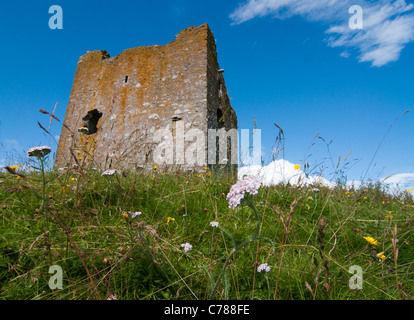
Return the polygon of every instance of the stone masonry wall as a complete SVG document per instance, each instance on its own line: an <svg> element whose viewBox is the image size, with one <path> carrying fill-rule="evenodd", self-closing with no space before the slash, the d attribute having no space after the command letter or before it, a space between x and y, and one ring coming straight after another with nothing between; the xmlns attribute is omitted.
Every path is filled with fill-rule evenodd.
<svg viewBox="0 0 414 320"><path fill-rule="evenodd" d="M191 27L182 31L176 36L174 41L162 46L157 45L128 49L113 58L105 51L88 52L79 59L76 72L60 138L54 166L58 168L78 162L85 162L97 168L134 168L152 164L154 145L153 134L159 129L177 130L179 122L185 129L198 128L207 134L207 128L219 128L218 115L223 115L224 127L229 128L237 128L237 118L228 98L223 76L219 70L214 37L206 23L198 28ZM91 134L81 134L77 129L88 125ZM207 159L202 165L207 165Z"/></svg>

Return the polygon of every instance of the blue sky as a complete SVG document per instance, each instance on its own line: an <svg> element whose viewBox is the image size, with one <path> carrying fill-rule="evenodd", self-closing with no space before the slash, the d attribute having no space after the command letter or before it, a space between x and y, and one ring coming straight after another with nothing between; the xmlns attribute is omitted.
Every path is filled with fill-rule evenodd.
<svg viewBox="0 0 414 320"><path fill-rule="evenodd" d="M58 102L55 115L63 121L77 64L78 58L89 50L107 50L112 57L128 48L157 44L162 45L174 40L174 36L187 27L208 23L216 39L219 63L225 71L226 86L241 129L253 129L255 119L257 127L262 130L262 149L264 162L270 161L274 143L278 133L275 123L284 129L284 152L280 155L290 162L302 164L307 160L312 167L321 163L326 177L333 173L339 157L343 160L351 150L347 175L349 180L371 179L376 180L393 174L395 181L410 187L414 187L414 110L393 121L402 113L413 108L414 102L413 78L414 64L414 6L412 1L276 0L221 1L216 0L104 1L25 0L4 3L0 12L0 163L9 164L19 160L17 155L33 146L50 145L54 151L57 147L38 126L37 120L48 129L50 119L36 110L43 109L51 111ZM363 9L364 29L350 30L348 20L353 16L347 10L356 3ZM48 25L51 5L60 5L63 10L63 30L51 30ZM52 123L52 133L58 137L61 128L56 121ZM375 153L391 124L393 125L374 158ZM329 154L326 143L322 139L314 138L318 133L329 144Z"/></svg>

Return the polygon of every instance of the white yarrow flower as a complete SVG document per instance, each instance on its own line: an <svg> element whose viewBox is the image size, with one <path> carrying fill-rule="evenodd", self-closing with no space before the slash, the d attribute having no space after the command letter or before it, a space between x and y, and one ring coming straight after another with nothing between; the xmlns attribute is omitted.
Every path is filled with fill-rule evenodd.
<svg viewBox="0 0 414 320"><path fill-rule="evenodd" d="M262 264L258 266L257 270L259 273L264 272L262 271L269 272L271 270L271 266L270 268L267 263L263 264Z"/></svg>
<svg viewBox="0 0 414 320"><path fill-rule="evenodd" d="M109 176L113 175L118 171L115 169L111 169L104 171L102 174L102 176Z"/></svg>
<svg viewBox="0 0 414 320"><path fill-rule="evenodd" d="M51 152L51 148L47 146L42 146L40 147L34 147L30 148L27 152L27 156L30 157L32 156L37 157L43 157L50 153Z"/></svg>
<svg viewBox="0 0 414 320"><path fill-rule="evenodd" d="M77 131L81 133L86 134L90 131L89 130L87 127L80 127L82 128L78 128Z"/></svg>
<svg viewBox="0 0 414 320"><path fill-rule="evenodd" d="M188 252L192 250L192 245L188 243L184 243L186 244L181 244L181 247L183 247L185 252Z"/></svg>
<svg viewBox="0 0 414 320"><path fill-rule="evenodd" d="M135 219L134 218L141 215L143 213L139 212L136 212L131 214L131 219Z"/></svg>
<svg viewBox="0 0 414 320"><path fill-rule="evenodd" d="M213 227L218 227L219 225L219 223L218 222L212 221L211 223L210 221L210 226Z"/></svg>

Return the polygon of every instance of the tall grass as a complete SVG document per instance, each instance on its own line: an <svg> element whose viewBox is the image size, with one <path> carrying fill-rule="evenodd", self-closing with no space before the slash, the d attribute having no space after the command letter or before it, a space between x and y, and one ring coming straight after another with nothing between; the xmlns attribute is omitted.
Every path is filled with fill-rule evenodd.
<svg viewBox="0 0 414 320"><path fill-rule="evenodd" d="M127 172L106 177L93 170L80 174L77 170L70 169L63 173L49 172L46 178L58 177L47 185L48 208L42 211L42 204L33 191L42 191L42 179L40 174L34 172L20 176L9 172L1 174L0 195L0 275L2 299L106 299L112 296L121 299L208 299L232 249L249 237L256 228L254 212L246 205L230 210L225 197L234 181L234 177L200 172L163 173L158 169L148 174ZM413 226L414 202L408 192L395 196L386 195L377 184L362 190L350 190L340 185L332 189L319 186L297 187L281 185L261 188L254 198L259 217L259 240L245 246L231 257L214 293L213 299L413 299ZM359 264L363 271L363 290L349 289L349 267ZM63 289L51 290L47 284L51 276L48 272L51 265L59 265L63 271ZM272 269L268 272L258 273L257 267L266 262ZM375 246L368 243L364 238L370 236L380 243ZM180 246L190 242L193 250L186 252ZM133 219L124 212L143 212ZM221 228L210 227L210 221L218 221ZM381 251L386 258L380 260L377 256ZM233 235L234 242L223 230Z"/></svg>
<svg viewBox="0 0 414 320"><path fill-rule="evenodd" d="M167 172L157 167L144 171L119 171L112 175L103 176L101 171L82 166L83 162L60 170L27 170L34 162L0 171L0 299L138 299L142 300L253 299L317 300L334 299L412 299L414 290L413 241L414 204L412 192L406 191L392 195L385 192L378 182L359 188L348 188L343 182L344 170L339 169L339 160L335 172L338 184L332 188L316 185L290 185L262 186L256 194L233 210L225 198L236 181L235 176L208 170ZM51 289L49 267L59 265L63 272L62 289ZM362 268L363 289L350 288L353 265ZM284 132L280 129L276 145L284 146ZM265 263L271 270L258 269ZM186 250L183 244L191 244L191 250ZM210 226L213 221L218 222L219 227ZM372 237L376 244L367 242Z"/></svg>

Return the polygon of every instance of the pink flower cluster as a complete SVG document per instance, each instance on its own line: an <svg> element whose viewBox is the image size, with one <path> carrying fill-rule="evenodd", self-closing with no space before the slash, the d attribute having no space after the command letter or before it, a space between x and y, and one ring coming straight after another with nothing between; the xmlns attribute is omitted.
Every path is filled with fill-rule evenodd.
<svg viewBox="0 0 414 320"><path fill-rule="evenodd" d="M259 193L257 189L261 186L261 182L259 178L254 176L249 176L241 180L239 180L236 184L231 187L230 191L227 196L227 200L229 204L229 208L235 209L244 197L245 193L246 192L252 195Z"/></svg>

